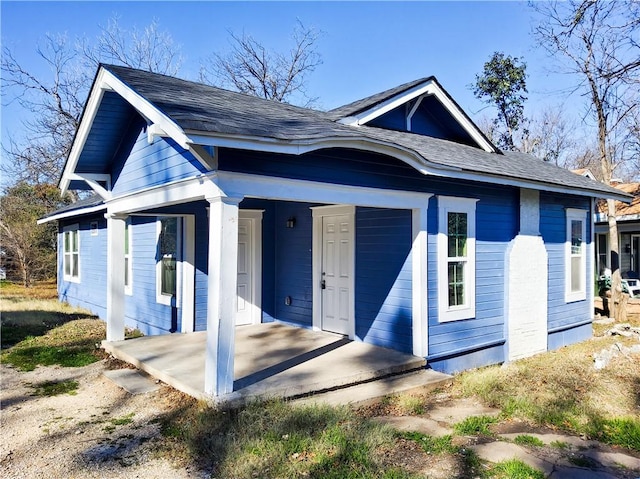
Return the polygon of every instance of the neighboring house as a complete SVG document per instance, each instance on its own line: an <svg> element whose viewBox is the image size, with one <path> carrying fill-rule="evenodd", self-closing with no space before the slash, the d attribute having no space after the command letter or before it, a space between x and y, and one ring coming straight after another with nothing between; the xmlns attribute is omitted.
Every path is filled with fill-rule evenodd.
<svg viewBox="0 0 640 479"><path fill-rule="evenodd" d="M157 74L122 67L100 66L59 185L63 189L93 190L98 196L54 213L42 221L59 221L59 292L61 300L90 309L107 321L107 341L122 340L126 324L150 335L207 330L205 392L216 395L232 391L235 325L275 321L342 334L352 339L425 357L430 368L448 372L516 359L578 341L591 336L593 285L592 221L596 198L628 199L625 193L523 154L500 152L480 131L433 77L417 80L325 113L291 106Z"/></svg>
<svg viewBox="0 0 640 479"><path fill-rule="evenodd" d="M617 189L634 197L630 204L619 201L615 201L617 229L618 229L620 260L620 270L623 278L638 278L640 273L640 183L620 183L613 185ZM603 275L605 269L610 269L610 252L609 231L606 202L602 201L598 205L595 221L596 243L596 256L598 263L598 274Z"/></svg>

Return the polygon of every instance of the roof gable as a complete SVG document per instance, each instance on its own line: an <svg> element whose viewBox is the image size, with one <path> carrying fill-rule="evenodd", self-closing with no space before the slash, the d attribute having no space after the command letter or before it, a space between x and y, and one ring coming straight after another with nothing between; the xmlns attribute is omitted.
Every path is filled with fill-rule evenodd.
<svg viewBox="0 0 640 479"><path fill-rule="evenodd" d="M493 145L438 82L434 76L411 82L335 109L328 112L331 117L344 124L354 126L367 125L420 134L437 138L450 140L477 147L489 152L499 153L498 149Z"/></svg>
<svg viewBox="0 0 640 479"><path fill-rule="evenodd" d="M99 172L107 169L99 163L109 161L108 154L91 159L90 151L100 152L107 142L117 140L116 131L126 130L126 111L135 112L134 117L144 119L149 143L159 136L168 138L188 152L210 172L217 168L215 157L218 147L296 155L323 149L354 149L383 154L399 159L424 174L498 184L503 184L599 197L606 196L624 200L629 197L625 193L541 161L529 155L502 154L489 148L479 148L483 138L469 119L433 78L410 83L364 100L342 112L361 110L361 114L370 113L370 122L400 107L415 111L412 117L424 122L423 127L448 129L450 136L454 124L475 140L471 145L434 136L372 126L347 124L336 121L335 112L326 113L280 103L159 74L123 67L102 65L99 69L59 185L64 191L75 181L85 181L108 202L111 196L106 185L111 179ZM433 111L432 101L447 113L439 116L440 123L428 121L426 113L421 117L423 105L428 113ZM112 128L111 121L121 124L110 133L101 130ZM115 107L121 111L104 116ZM446 124L441 118L448 118L452 124Z"/></svg>

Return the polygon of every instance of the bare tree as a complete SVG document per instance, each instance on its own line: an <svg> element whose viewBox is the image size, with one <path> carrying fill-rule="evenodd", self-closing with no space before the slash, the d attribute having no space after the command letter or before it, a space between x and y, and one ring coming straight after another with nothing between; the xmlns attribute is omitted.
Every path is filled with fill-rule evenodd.
<svg viewBox="0 0 640 479"><path fill-rule="evenodd" d="M175 44L171 35L166 31L160 30L159 22L155 19L141 31L136 26L129 32L119 26L119 16L114 16L108 21L106 26L101 26L99 35L95 44L91 44L84 38L80 43L85 59L89 61L89 67L94 69L98 63L113 63L133 68L175 76L179 73L183 59L180 53L181 48Z"/></svg>
<svg viewBox="0 0 640 479"><path fill-rule="evenodd" d="M638 87L640 68L640 4L632 0L607 1L603 0L571 0L564 2L537 2L532 5L543 16L541 21L534 31L541 45L562 64L566 71L577 75L577 88L586 97L590 115L596 121L598 153L603 181L609 184L620 161L624 159L621 145L615 141L621 138L620 130L625 127L625 122L638 107ZM614 200L609 199L608 203L609 232L611 253L613 317L618 318L620 314L618 306L621 302L621 277L619 267L619 243Z"/></svg>
<svg viewBox="0 0 640 479"><path fill-rule="evenodd" d="M320 33L298 22L292 34L293 45L288 52L282 53L267 49L263 44L247 34L238 35L230 31L230 51L224 54L214 53L201 68L200 77L203 82L228 88L259 97L288 103L298 93L305 101L307 106L316 99L308 97L306 90L307 76L315 70L322 62L321 57L316 48Z"/></svg>
<svg viewBox="0 0 640 479"><path fill-rule="evenodd" d="M33 183L55 183L70 148L74 133L78 125L84 98L90 78L82 69L78 69L78 54L69 44L65 35L54 36L48 35L36 50L41 62L48 66L51 73L51 78L41 78L32 73L17 60L9 48L3 47L2 64L2 82L3 94L10 91L14 93L13 98L21 107L32 114L31 119L23 123L24 138L17 139L13 136L3 148L7 161L3 163L3 172L18 181L27 181Z"/></svg>
<svg viewBox="0 0 640 479"><path fill-rule="evenodd" d="M35 74L18 60L7 46L3 47L1 64L3 97L14 101L31 114L31 119L23 123L22 138L12 137L3 148L6 159L2 166L3 173L17 181L25 181L33 184L46 183L57 183L61 171L72 144L75 132L79 124L85 100L99 62L110 62L161 73L176 74L182 61L169 33L160 31L156 20L142 31L135 30L128 32L119 27L117 18L113 18L102 30L94 44L85 39L72 43L65 35L47 35L36 50L41 63L47 66L52 74L45 78Z"/></svg>
<svg viewBox="0 0 640 479"><path fill-rule="evenodd" d="M160 31L156 21L141 31L127 32L118 27L117 18L110 21L92 45L86 39L72 44L64 35L48 35L36 50L41 63L47 66L52 75L44 77L35 74L17 59L8 46L3 48L1 65L3 98L16 102L31 115L31 119L23 123L22 136L10 138L3 146L4 160L0 171L13 182L2 198L0 209L0 236L5 254L2 258L19 271L25 287L35 279L55 273L56 229L50 225L36 225L35 220L60 204L59 192L55 186L71 148L75 133L79 125L85 101L99 61L115 63L162 73L176 74L180 64L180 58L169 34Z"/></svg>
<svg viewBox="0 0 640 479"><path fill-rule="evenodd" d="M544 108L539 115L535 115L528 123L523 136L520 141L520 150L531 154L543 160L564 168L575 168L569 160L577 142L574 135L575 129L573 124L565 117L561 106Z"/></svg>

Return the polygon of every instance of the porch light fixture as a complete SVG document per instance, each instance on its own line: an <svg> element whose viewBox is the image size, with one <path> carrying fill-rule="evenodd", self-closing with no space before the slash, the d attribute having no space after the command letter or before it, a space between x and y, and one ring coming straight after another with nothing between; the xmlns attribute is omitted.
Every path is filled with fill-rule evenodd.
<svg viewBox="0 0 640 479"><path fill-rule="evenodd" d="M625 252L627 253L631 253L631 245L630 243L625 245Z"/></svg>
<svg viewBox="0 0 640 479"><path fill-rule="evenodd" d="M296 221L295 217L291 217L287 219L286 223L286 227L289 228L294 228Z"/></svg>

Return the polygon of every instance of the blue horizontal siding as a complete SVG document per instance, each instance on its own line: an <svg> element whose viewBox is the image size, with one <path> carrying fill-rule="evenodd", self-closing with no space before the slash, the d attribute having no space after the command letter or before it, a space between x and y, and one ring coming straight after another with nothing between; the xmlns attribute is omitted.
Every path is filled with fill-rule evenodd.
<svg viewBox="0 0 640 479"><path fill-rule="evenodd" d="M312 300L313 296L312 281L312 230L313 222L311 208L312 204L288 202L275 202L274 223L272 230L274 237L274 295L273 299L275 318L285 322L307 326L311 326L313 309ZM286 228L287 218L295 218L295 228ZM291 305L285 304L285 297L291 297Z"/></svg>
<svg viewBox="0 0 640 479"><path fill-rule="evenodd" d="M438 216L437 199L432 197L429 209L428 234L428 277L429 355L444 356L449 351L463 351L455 358L436 361L430 366L448 372L453 372L464 369L504 361L503 346L491 346L489 351L468 353L481 344L493 344L504 339L504 302L505 288L504 279L505 257L508 245L517 233L519 222L518 216L519 206L518 192L508 188L478 188L462 190L458 187L449 189L448 196L473 197L479 200L476 205L476 316L472 319L441 323L438 319L437 246Z"/></svg>
<svg viewBox="0 0 640 479"><path fill-rule="evenodd" d="M157 303L156 296L157 231L156 217L132 217L131 224L133 261L132 266L132 285L133 295L127 298L125 314L127 324L133 325L145 334L161 334L169 332L172 328L172 315L171 306Z"/></svg>
<svg viewBox="0 0 640 479"><path fill-rule="evenodd" d="M356 336L358 340L385 347L407 352L412 351L412 321L411 244L412 240L411 221L411 212L407 210L394 210L370 208L356 208L356 254L355 303Z"/></svg>
<svg viewBox="0 0 640 479"><path fill-rule="evenodd" d="M64 220L59 222L58 247L58 292L60 301L66 302L74 306L85 308L102 319L106 319L106 275L107 271L106 256L107 237L106 230L106 220L103 215L93 215L80 217L69 220ZM79 270L80 282L65 281L63 263L63 230L65 226L79 224ZM90 227L93 222L98 223L97 235L92 237Z"/></svg>
<svg viewBox="0 0 640 479"><path fill-rule="evenodd" d="M590 200L586 198L542 192L540 196L541 211L540 216L540 231L545 243L548 255L548 329L553 329L579 323L592 318L592 306L588 300L590 296L593 282L589 277L586 281L587 293L586 300L566 303L565 298L565 264L566 220L566 208L590 209ZM591 226L585 214L585 221L587 221L587 244L591 243ZM573 336L566 334L559 334L554 340L561 338L569 339ZM587 253L587 264L594 260Z"/></svg>
<svg viewBox="0 0 640 479"><path fill-rule="evenodd" d="M361 151L325 150L298 156L220 149L219 153L220 170L232 171L360 186L431 193L435 195L429 202L428 225L427 287L429 332L429 353L441 358L434 361L441 367L454 368L464 364L480 365L504 360L501 346L481 346L500 343L504 334L504 260L507 247L518 230L518 188L424 176L400 160ZM388 210L372 208L356 208L356 335L359 340L410 352L412 342L411 213L407 210ZM263 321L278 320L310 327L312 315L312 225L311 204L248 199L241 203L241 208L263 208ZM438 318L437 263L438 195L477 198L476 265L476 317L469 320L441 323ZM149 146L143 124L135 124L130 137L123 142L113 170L114 190L117 194L196 175L203 169L189 154L169 140L159 139ZM541 193L541 232L549 253L549 329L560 327L582 319L591 312L587 301L564 304L564 245L566 232L565 207L588 208L588 199ZM134 300L127 302L127 315L151 331L167 331L167 313L155 303L155 221L151 232L148 219L138 218L134 223ZM197 204L196 229L196 329L206 329L206 294L208 226L203 204ZM296 217L296 228L286 228L286 219ZM92 282L99 280L98 274L87 273ZM460 358L445 356L451 351L458 351ZM291 305L285 305L285 297L292 297ZM556 336L570 339L568 332ZM193 210L185 206L183 212Z"/></svg>
<svg viewBox="0 0 640 479"><path fill-rule="evenodd" d="M113 168L111 172L114 194L121 194L163 184L177 180L196 176L207 171L188 151L169 138L156 138L152 144L148 144L146 126L143 122L136 122L132 127L128 138L123 143L115 158Z"/></svg>

